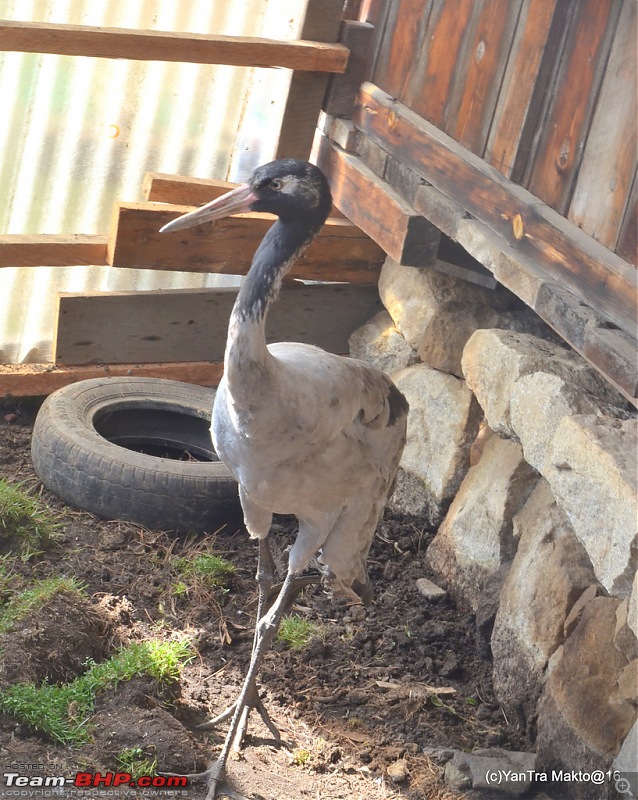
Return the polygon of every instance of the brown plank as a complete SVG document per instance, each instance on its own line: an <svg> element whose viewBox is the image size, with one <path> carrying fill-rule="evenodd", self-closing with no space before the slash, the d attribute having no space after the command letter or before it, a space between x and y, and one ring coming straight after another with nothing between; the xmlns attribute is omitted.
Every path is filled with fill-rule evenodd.
<svg viewBox="0 0 638 800"><path fill-rule="evenodd" d="M248 214L231 217L184 231L160 234L159 229L166 223L190 208L156 203L120 203L115 205L108 254L108 263L115 267L127 267L194 272L215 272L227 274L246 274L257 246L275 218L267 214ZM293 266L289 277L313 280L342 281L357 283L375 283L384 257L382 249L360 230L345 219L329 218L317 238Z"/></svg>
<svg viewBox="0 0 638 800"><path fill-rule="evenodd" d="M408 78L413 68L421 69L421 65L417 61L428 26L433 0L391 0L387 7L382 36L378 48L378 53L373 73L375 82L397 98L404 98Z"/></svg>
<svg viewBox="0 0 638 800"><path fill-rule="evenodd" d="M635 167L638 144L636 121L638 117L637 98L637 80L636 37L637 3L624 3L597 105L593 118L568 216L576 224L610 249L615 248L628 199Z"/></svg>
<svg viewBox="0 0 638 800"><path fill-rule="evenodd" d="M517 252L538 263L548 276L568 285L589 305L615 324L632 334L636 328L636 270L522 188L502 176L499 172L432 125L371 84L365 84L361 90L354 118L355 125L390 153L412 167L436 188L494 231ZM415 201L417 211L422 210Z"/></svg>
<svg viewBox="0 0 638 800"><path fill-rule="evenodd" d="M45 396L60 388L78 381L99 377L117 377L140 376L181 381L198 385L212 387L217 386L223 373L223 363L186 363L181 362L172 364L130 364L57 367L46 364L0 365L0 397L32 397Z"/></svg>
<svg viewBox="0 0 638 800"><path fill-rule="evenodd" d="M344 74L330 76L326 93L323 103L323 110L328 114L335 116L350 117L356 94L361 83L370 78L373 52L372 47L374 31L373 26L367 23L350 20L342 22L342 27L339 42L348 48L350 55L347 68Z"/></svg>
<svg viewBox="0 0 638 800"><path fill-rule="evenodd" d="M539 145L529 169L530 179L527 186L531 192L560 213L567 213L575 179L579 168L595 102L620 9L618 0L581 0L574 7L573 23L567 32L565 50L557 71L555 91L552 92L547 117L543 119Z"/></svg>
<svg viewBox="0 0 638 800"><path fill-rule="evenodd" d="M253 37L236 37L217 35L94 27L62 24L1 20L0 25L0 50L24 52L49 53L64 55L217 64L252 67L283 67L301 71L344 72L349 58L347 49L337 44L311 41L282 41Z"/></svg>
<svg viewBox="0 0 638 800"><path fill-rule="evenodd" d="M231 288L151 292L102 292L60 295L54 359L55 364L190 362L219 361L223 359L230 313L238 290ZM291 284L284 286L277 301L268 312L267 342L292 341L314 344L327 351L339 354L348 354L348 340L353 331L366 322L382 308L377 289L373 286Z"/></svg>
<svg viewBox="0 0 638 800"><path fill-rule="evenodd" d="M276 153L276 159L286 157L307 159L310 155L315 134L317 121L328 83L328 78L326 74L296 72L291 79L288 96L283 116ZM305 17L300 37L328 43L334 43L339 35L343 5L343 0L308 0Z"/></svg>
<svg viewBox="0 0 638 800"><path fill-rule="evenodd" d="M512 47L512 52L505 73L484 156L486 160L506 176L510 177L525 125L532 108L531 104L533 91L537 81L541 58L547 39L557 0L529 0L521 5L521 14Z"/></svg>
<svg viewBox="0 0 638 800"><path fill-rule="evenodd" d="M64 235L48 234L7 234L0 236L0 267L47 266L101 265L107 264L107 236L68 234Z"/></svg>
<svg viewBox="0 0 638 800"><path fill-rule="evenodd" d="M637 267L638 265L638 169L634 173L633 184L616 248L617 254Z"/></svg>
<svg viewBox="0 0 638 800"><path fill-rule="evenodd" d="M404 94L405 104L437 126L444 127L454 87L463 84L458 72L466 40L471 32L476 0L457 0L453 3L442 0L434 0L430 9L425 10L423 24L428 24L424 30L418 12L406 23L417 29L416 51L409 52L403 57L408 59L408 69Z"/></svg>
<svg viewBox="0 0 638 800"><path fill-rule="evenodd" d="M464 70L457 73L457 80L462 89L459 102L447 108L445 130L466 147L479 155L483 154L494 112L521 8L522 0L490 0L490 2L477 6L475 26L464 47Z"/></svg>
<svg viewBox="0 0 638 800"><path fill-rule="evenodd" d="M436 228L415 211L411 206L385 184L357 157L341 150L323 137L319 150L318 164L329 177L335 204L388 254L395 260L406 265L419 266L431 264L435 258L438 250L439 234Z"/></svg>
<svg viewBox="0 0 638 800"><path fill-rule="evenodd" d="M343 119L331 116L322 111L319 117L318 128L326 137L346 151L351 152L356 152L356 131L352 123L349 119Z"/></svg>

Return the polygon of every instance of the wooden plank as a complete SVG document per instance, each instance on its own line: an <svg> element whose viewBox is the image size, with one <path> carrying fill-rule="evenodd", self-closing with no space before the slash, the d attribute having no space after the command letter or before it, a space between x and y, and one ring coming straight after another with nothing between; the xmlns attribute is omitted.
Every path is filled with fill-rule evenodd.
<svg viewBox="0 0 638 800"><path fill-rule="evenodd" d="M617 0L580 0L574 7L573 23L568 27L565 51L556 75L556 84L550 95L551 99L547 117L541 120L539 143L529 170L530 178L526 185L531 192L561 214L565 214L569 206L575 178L579 168L595 102L621 5Z"/></svg>
<svg viewBox="0 0 638 800"><path fill-rule="evenodd" d="M508 63L493 120L484 157L507 177L511 176L515 161L525 130L529 125L534 114L533 97L535 88L539 80L541 59L547 42L557 0L529 0L522 5L521 15L512 48L512 54Z"/></svg>
<svg viewBox="0 0 638 800"><path fill-rule="evenodd" d="M82 26L63 24L1 20L0 25L0 50L109 58L214 64L250 67L283 67L300 71L345 72L349 52L341 45L319 41L282 41L253 37L237 37L207 34L184 33Z"/></svg>
<svg viewBox="0 0 638 800"><path fill-rule="evenodd" d="M49 266L101 265L107 264L107 237L95 235L17 234L0 235L0 267Z"/></svg>
<svg viewBox="0 0 638 800"><path fill-rule="evenodd" d="M632 335L636 328L636 271L631 266L525 190L505 178L495 169L372 84L365 84L360 93L354 119L355 125L394 156L403 160L440 191L490 228L522 255L538 263L547 275L571 287L586 303Z"/></svg>
<svg viewBox="0 0 638 800"><path fill-rule="evenodd" d="M495 279L525 302L567 342L610 381L626 399L636 405L638 380L636 358L636 337L619 330L605 327L605 321L575 295L568 292L565 287L547 277L537 263L516 250L482 223L467 214L463 207L448 198L432 186L422 186L415 203L419 209L448 235L489 268Z"/></svg>
<svg viewBox="0 0 638 800"><path fill-rule="evenodd" d="M215 272L227 274L246 274L257 246L274 220L270 214L247 214L235 216L209 223L184 231L160 234L159 230L164 224L191 208L157 203L119 203L115 205L107 262L115 267L127 267L194 272ZM317 238L291 268L290 277L312 280L376 283L384 255L380 247L347 219L329 218Z"/></svg>
<svg viewBox="0 0 638 800"><path fill-rule="evenodd" d="M388 187L357 157L341 150L323 136L319 150L318 164L330 178L335 204L382 248L387 254L400 263L413 266L431 265L438 251L439 231L420 215L395 192Z"/></svg>
<svg viewBox="0 0 638 800"><path fill-rule="evenodd" d="M317 121L328 83L328 75L297 72L292 76L287 100L282 121L276 153L276 159L285 157L309 159L315 134ZM301 38L333 43L337 40L340 29L343 0L308 0L305 17L301 32Z"/></svg>
<svg viewBox="0 0 638 800"><path fill-rule="evenodd" d="M344 150L351 152L356 152L356 131L352 123L349 119L344 119L333 117L322 111L320 114L317 127L325 136Z"/></svg>
<svg viewBox="0 0 638 800"><path fill-rule="evenodd" d="M236 183L214 179L205 179L155 172L146 172L143 181L143 194L146 200L154 202L164 202L176 205L198 206L210 202L239 185ZM331 211L331 216L343 217L343 215L334 207Z"/></svg>
<svg viewBox="0 0 638 800"><path fill-rule="evenodd" d="M616 248L616 253L621 257L633 264L634 266L638 266L638 168L634 173L633 184Z"/></svg>
<svg viewBox="0 0 638 800"><path fill-rule="evenodd" d="M456 0L453 4L443 0L433 0L427 21L427 28L419 33L416 54L408 52L407 57L414 59L414 66L408 69L404 99L405 104L437 126L444 128L452 94L455 86L460 87L462 83L458 76L465 43L471 32L476 0ZM418 28L421 24L417 15L410 23Z"/></svg>
<svg viewBox="0 0 638 800"><path fill-rule="evenodd" d="M638 142L635 122L638 117L636 39L637 6L634 1L624 4L586 145L568 217L576 224L610 249L615 248L628 199L635 167Z"/></svg>
<svg viewBox="0 0 638 800"><path fill-rule="evenodd" d="M458 91L452 91L447 111L444 129L459 142L478 155L483 155L494 113L521 8L522 0L489 0L489 2L476 4L473 14L474 20L464 46L462 63L457 70Z"/></svg>
<svg viewBox="0 0 638 800"><path fill-rule="evenodd" d="M374 80L387 91L397 97L403 99L406 91L406 83L413 69L424 75L423 64L419 59L428 28L432 6L440 4L438 0L400 0L393 0L387 8L385 23L374 72Z"/></svg>
<svg viewBox="0 0 638 800"><path fill-rule="evenodd" d="M55 364L197 362L223 360L229 319L238 290L233 288L151 292L99 292L87 294L60 294L54 359ZM267 342L294 341L309 343L338 354L348 354L348 337L382 308L377 288L373 286L291 284L284 286L277 301L270 309L267 326Z"/></svg>
<svg viewBox="0 0 638 800"><path fill-rule="evenodd" d="M223 373L223 363L179 363L169 364L131 364L58 367L47 364L0 365L0 398L15 397L32 397L45 396L67 385L86 379L101 377L120 377L139 376L182 381L202 386L213 387L217 386Z"/></svg>
<svg viewBox="0 0 638 800"><path fill-rule="evenodd" d="M350 20L342 22L342 27L339 42L348 48L350 55L347 68L344 74L330 76L326 93L323 103L323 111L333 116L350 117L355 98L360 85L371 77L372 49L374 30L373 26L367 23Z"/></svg>
<svg viewBox="0 0 638 800"><path fill-rule="evenodd" d="M456 72L460 98L456 103L456 92L452 91L446 114L444 129L458 141L473 152L483 155L501 85L521 8L522 0L490 0L490 2L476 5L474 25L464 47L463 69Z"/></svg>

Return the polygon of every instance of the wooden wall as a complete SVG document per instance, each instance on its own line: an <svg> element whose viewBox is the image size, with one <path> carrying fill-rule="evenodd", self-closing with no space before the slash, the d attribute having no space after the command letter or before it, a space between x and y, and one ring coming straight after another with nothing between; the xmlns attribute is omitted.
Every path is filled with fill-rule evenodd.
<svg viewBox="0 0 638 800"><path fill-rule="evenodd" d="M636 25L637 3L633 0L370 0L378 31L373 82L522 186L626 260L636 265L637 186L636 169Z"/></svg>

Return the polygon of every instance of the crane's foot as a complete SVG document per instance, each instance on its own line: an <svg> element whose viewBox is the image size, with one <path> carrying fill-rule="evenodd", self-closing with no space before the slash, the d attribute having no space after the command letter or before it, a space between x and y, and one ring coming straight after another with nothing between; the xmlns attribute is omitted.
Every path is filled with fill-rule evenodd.
<svg viewBox="0 0 638 800"><path fill-rule="evenodd" d="M221 800L221 798L229 798L229 800L250 800L235 790L226 779L226 759L221 756L218 760L212 763L204 772L187 774L179 777L186 777L190 782L197 783L205 783L208 790L205 800ZM166 772L162 772L158 774L169 777L179 775L176 773Z"/></svg>
<svg viewBox="0 0 638 800"><path fill-rule="evenodd" d="M233 743L233 750L237 751L241 749L246 732L250 713L253 709L257 711L268 729L277 743L281 742L281 733L273 722L258 693L257 685L253 685L250 689L243 705L240 722ZM234 715L238 707L239 699L216 717L197 726L197 730L211 730Z"/></svg>

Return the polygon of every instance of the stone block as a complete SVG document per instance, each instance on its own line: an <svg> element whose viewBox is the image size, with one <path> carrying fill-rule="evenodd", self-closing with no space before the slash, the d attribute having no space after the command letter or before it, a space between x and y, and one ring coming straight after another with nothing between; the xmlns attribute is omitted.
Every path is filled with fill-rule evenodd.
<svg viewBox="0 0 638 800"><path fill-rule="evenodd" d="M563 417L556 430L545 475L556 499L568 516L576 534L583 544L591 560L597 579L612 596L629 597L638 566L638 537L636 512L638 497L637 459L638 455L638 419L623 420L593 415Z"/></svg>
<svg viewBox="0 0 638 800"><path fill-rule="evenodd" d="M414 364L418 361L417 355L394 325L392 319L387 311L381 311L366 323L351 334L349 341L350 355L371 364L389 375L399 370Z"/></svg>
<svg viewBox="0 0 638 800"><path fill-rule="evenodd" d="M463 353L462 363L463 375L484 410L489 426L498 433L516 438L516 434L511 422L510 407L511 392L514 385L522 376L539 372L558 376L606 403L624 406L625 401L606 381L577 354L550 342L528 334L503 330L478 330L469 338Z"/></svg>
<svg viewBox="0 0 638 800"><path fill-rule="evenodd" d="M536 742L539 766L543 770L580 770L584 772L609 769L636 720L636 706L624 697L619 679L631 661L637 657L637 652L623 653L613 645L617 608L621 601L615 598L597 597L585 607L580 621L573 633L550 659L546 680L538 707L538 733ZM601 800L601 787L589 781L561 783L566 799L581 800Z"/></svg>
<svg viewBox="0 0 638 800"><path fill-rule="evenodd" d="M491 640L494 688L497 698L511 721L516 721L529 735L533 735L537 705L550 657L565 640L565 620L573 607L585 593L593 588L590 599L595 597L597 587L595 575L585 549L575 535L565 514L557 505L545 480L541 479L523 507L513 519L513 536L520 541L502 589Z"/></svg>
<svg viewBox="0 0 638 800"><path fill-rule="evenodd" d="M432 524L438 524L469 467L469 449L477 433L482 415L477 403L464 381L422 364L418 364L393 374L393 379L410 404L406 445L403 453L395 490L390 501L390 508L403 513L423 516Z"/></svg>
<svg viewBox="0 0 638 800"><path fill-rule="evenodd" d="M518 543L513 530L513 518L526 502L539 477L523 458L522 449L518 443L494 436L487 441L479 462L469 470L436 536L428 548L427 557L431 566L460 604L476 612L480 605L485 586L499 571L504 563L510 562L514 556ZM498 591L492 594L498 599Z"/></svg>

